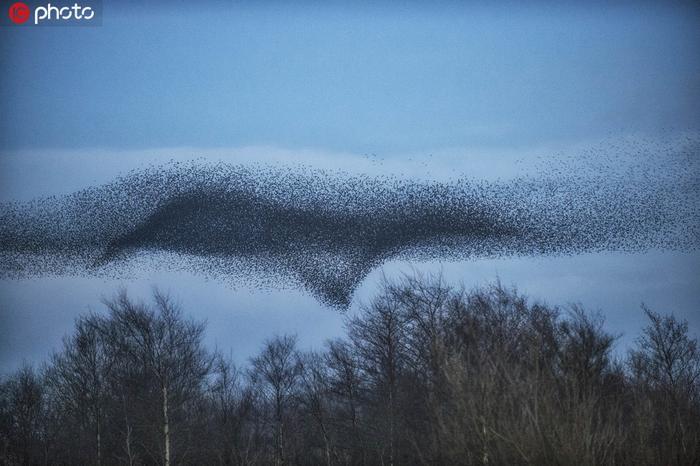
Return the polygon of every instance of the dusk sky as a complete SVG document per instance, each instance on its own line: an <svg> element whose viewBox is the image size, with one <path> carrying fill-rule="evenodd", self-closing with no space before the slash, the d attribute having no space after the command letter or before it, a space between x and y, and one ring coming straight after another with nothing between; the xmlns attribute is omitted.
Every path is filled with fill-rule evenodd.
<svg viewBox="0 0 700 466"><path fill-rule="evenodd" d="M192 159L303 170L307 167L344 173L424 179L508 179L561 163L585 165L590 158L613 156L620 168L636 158L656 158L661 167L666 155L688 150L696 160L700 139L700 8L689 3L623 2L616 6L576 2L476 3L360 2L206 2L142 3L105 1L101 27L0 27L0 202L27 201L41 196L59 195L108 182L135 169ZM66 276L0 280L0 372L12 371L24 361L40 364L71 329L76 316L89 310L103 311L100 299L122 287L145 299L153 285L174 293L190 316L208 320L207 342L243 362L275 333L298 333L301 347L319 347L325 339L341 334L344 316L289 283L271 291L178 270L151 269L136 261L128 278ZM644 323L640 304L687 319L694 335L700 334L700 253L693 251L600 252L558 257L524 257L466 261L389 262L369 275L355 293L349 313L370 299L383 272L390 277L409 271L442 272L446 280L469 288L498 280L549 304L579 303L605 315L610 331L622 335L617 350L625 350Z"/></svg>

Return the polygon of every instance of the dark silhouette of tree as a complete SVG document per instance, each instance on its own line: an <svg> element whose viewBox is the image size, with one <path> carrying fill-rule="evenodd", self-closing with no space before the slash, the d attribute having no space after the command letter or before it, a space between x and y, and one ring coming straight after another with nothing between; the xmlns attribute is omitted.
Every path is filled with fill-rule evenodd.
<svg viewBox="0 0 700 466"><path fill-rule="evenodd" d="M665 316L656 313L644 306L643 309L650 322L637 341L637 347L630 351L629 364L636 394L638 398L637 405L642 409L640 423L645 429L642 435L646 438L644 444L644 450L652 462L671 462L675 464L692 464L687 462L688 458L700 459L700 411L697 407L700 403L700 352L696 340L689 336L687 322L680 322L671 315Z"/></svg>
<svg viewBox="0 0 700 466"><path fill-rule="evenodd" d="M276 337L266 342L262 352L251 361L251 379L258 388L265 404L271 408L274 427L273 442L275 447L274 454L274 461L276 465L284 464L286 460L285 437L288 430L288 423L290 416L290 405L297 393L302 367L296 348L296 337L286 335Z"/></svg>
<svg viewBox="0 0 700 466"><path fill-rule="evenodd" d="M348 335L360 362L360 367L366 380L365 400L373 407L372 414L376 415L371 424L375 430L372 436L376 442L376 447L382 461L391 466L395 463L398 432L400 379L407 363L405 325L399 306L390 293L382 293L368 306L364 307L359 315L348 322Z"/></svg>
<svg viewBox="0 0 700 466"><path fill-rule="evenodd" d="M102 462L102 441L105 403L107 399L107 378L115 356L105 349L101 331L102 323L98 316L90 315L77 319L74 334L64 340L63 350L53 356L52 363L46 373L46 382L51 392L51 400L54 406L59 406L66 424L73 424L92 432L92 454L88 461L100 466Z"/></svg>
<svg viewBox="0 0 700 466"><path fill-rule="evenodd" d="M2 421L3 459L9 464L27 465L38 464L45 460L44 450L42 444L45 401L43 384L41 378L31 365L25 365L0 385L0 395L2 399L0 406L0 417Z"/></svg>
<svg viewBox="0 0 700 466"><path fill-rule="evenodd" d="M121 292L114 299L104 301L110 312L104 334L115 355L125 361L127 371L131 372L127 377L132 383L141 384L143 395L142 400L151 416L151 423L159 426L162 437L161 459L164 465L169 466L173 456L172 447L173 429L178 427L178 416L182 416L181 411L201 393L212 367L212 359L202 344L204 324L183 319L180 309L169 296L155 289L152 306L131 301L125 292ZM187 449L181 448L181 454L185 456ZM187 434L183 428L181 434ZM157 456L151 451L150 456Z"/></svg>
<svg viewBox="0 0 700 466"><path fill-rule="evenodd" d="M563 309L535 302L497 282L471 291L447 285L441 277L408 276L396 281L384 281L376 298L346 318L347 337L330 341L319 351L299 351L294 335L275 336L266 342L245 368L203 346L204 324L186 318L172 298L155 290L152 302L134 301L123 291L105 301L107 312L79 317L73 333L40 371L27 366L0 380L0 462L10 465L337 465L501 465L524 464L631 465L700 465L700 351L685 322L643 308L649 322L625 358L612 357L616 337L606 332L603 318L576 305Z"/></svg>

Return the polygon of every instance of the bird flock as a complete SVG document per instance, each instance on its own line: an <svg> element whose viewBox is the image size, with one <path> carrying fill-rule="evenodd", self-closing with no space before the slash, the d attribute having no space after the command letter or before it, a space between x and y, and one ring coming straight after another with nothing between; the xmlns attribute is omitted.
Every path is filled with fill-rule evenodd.
<svg viewBox="0 0 700 466"><path fill-rule="evenodd" d="M691 139L663 155L656 147L636 148L632 155L608 147L568 160L564 157L530 175L495 181L474 180L464 176L447 181L350 174L320 170L194 162L165 164L132 172L104 185L91 187L66 196L38 198L30 202L6 202L0 205L0 279L13 279L62 274L121 277L146 267L183 269L210 277L240 281L261 287L302 287L329 306L346 309L358 284L375 268L390 260L467 260L477 258L574 254L605 251L696 250L700 242L700 194L697 159L699 139Z"/></svg>

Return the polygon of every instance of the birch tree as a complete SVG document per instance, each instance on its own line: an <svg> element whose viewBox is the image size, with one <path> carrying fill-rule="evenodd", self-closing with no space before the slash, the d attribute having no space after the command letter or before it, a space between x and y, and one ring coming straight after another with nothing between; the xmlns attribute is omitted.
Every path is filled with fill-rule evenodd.
<svg viewBox="0 0 700 466"><path fill-rule="evenodd" d="M118 352L138 367L142 368L159 394L162 442L162 461L165 466L171 466L173 459L173 414L178 413L184 404L203 390L203 386L212 366L212 359L203 346L202 341L204 329L204 324L183 318L180 308L170 297L158 290L153 291L153 305L132 302L125 292L121 292L114 299L104 301L110 311L111 327L110 336Z"/></svg>

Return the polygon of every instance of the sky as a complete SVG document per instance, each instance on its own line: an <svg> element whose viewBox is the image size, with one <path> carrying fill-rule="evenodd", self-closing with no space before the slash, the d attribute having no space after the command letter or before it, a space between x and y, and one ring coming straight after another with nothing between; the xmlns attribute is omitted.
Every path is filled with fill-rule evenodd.
<svg viewBox="0 0 700 466"><path fill-rule="evenodd" d="M700 8L689 3L621 2L614 4L565 2L430 2L260 2L104 2L102 25L95 27L0 27L0 202L25 201L40 196L69 193L150 165L192 159L288 166L297 164L356 173L442 179L457 174L477 179L511 177L564 157L577 157L592 151L617 151L634 158L633 140L674 148L684 137L700 135ZM242 363L273 333L297 332L304 347L320 347L326 338L342 335L343 315L320 304L302 290L262 290L220 282L181 271L137 270L132 278L51 277L0 281L0 372L14 369L24 360L39 364L71 329L74 317L90 309L101 311L100 298L123 286L144 298L154 284L172 291L191 315L209 321L207 341ZM550 304L580 303L603 314L613 332L623 335L618 346L626 349L643 324L640 303L688 319L693 332L700 335L700 256L697 252L650 251L636 254L609 252L573 256L416 263L392 262L373 272L357 291L351 313L374 293L379 275L413 270L442 271L448 281L473 286L498 279Z"/></svg>

